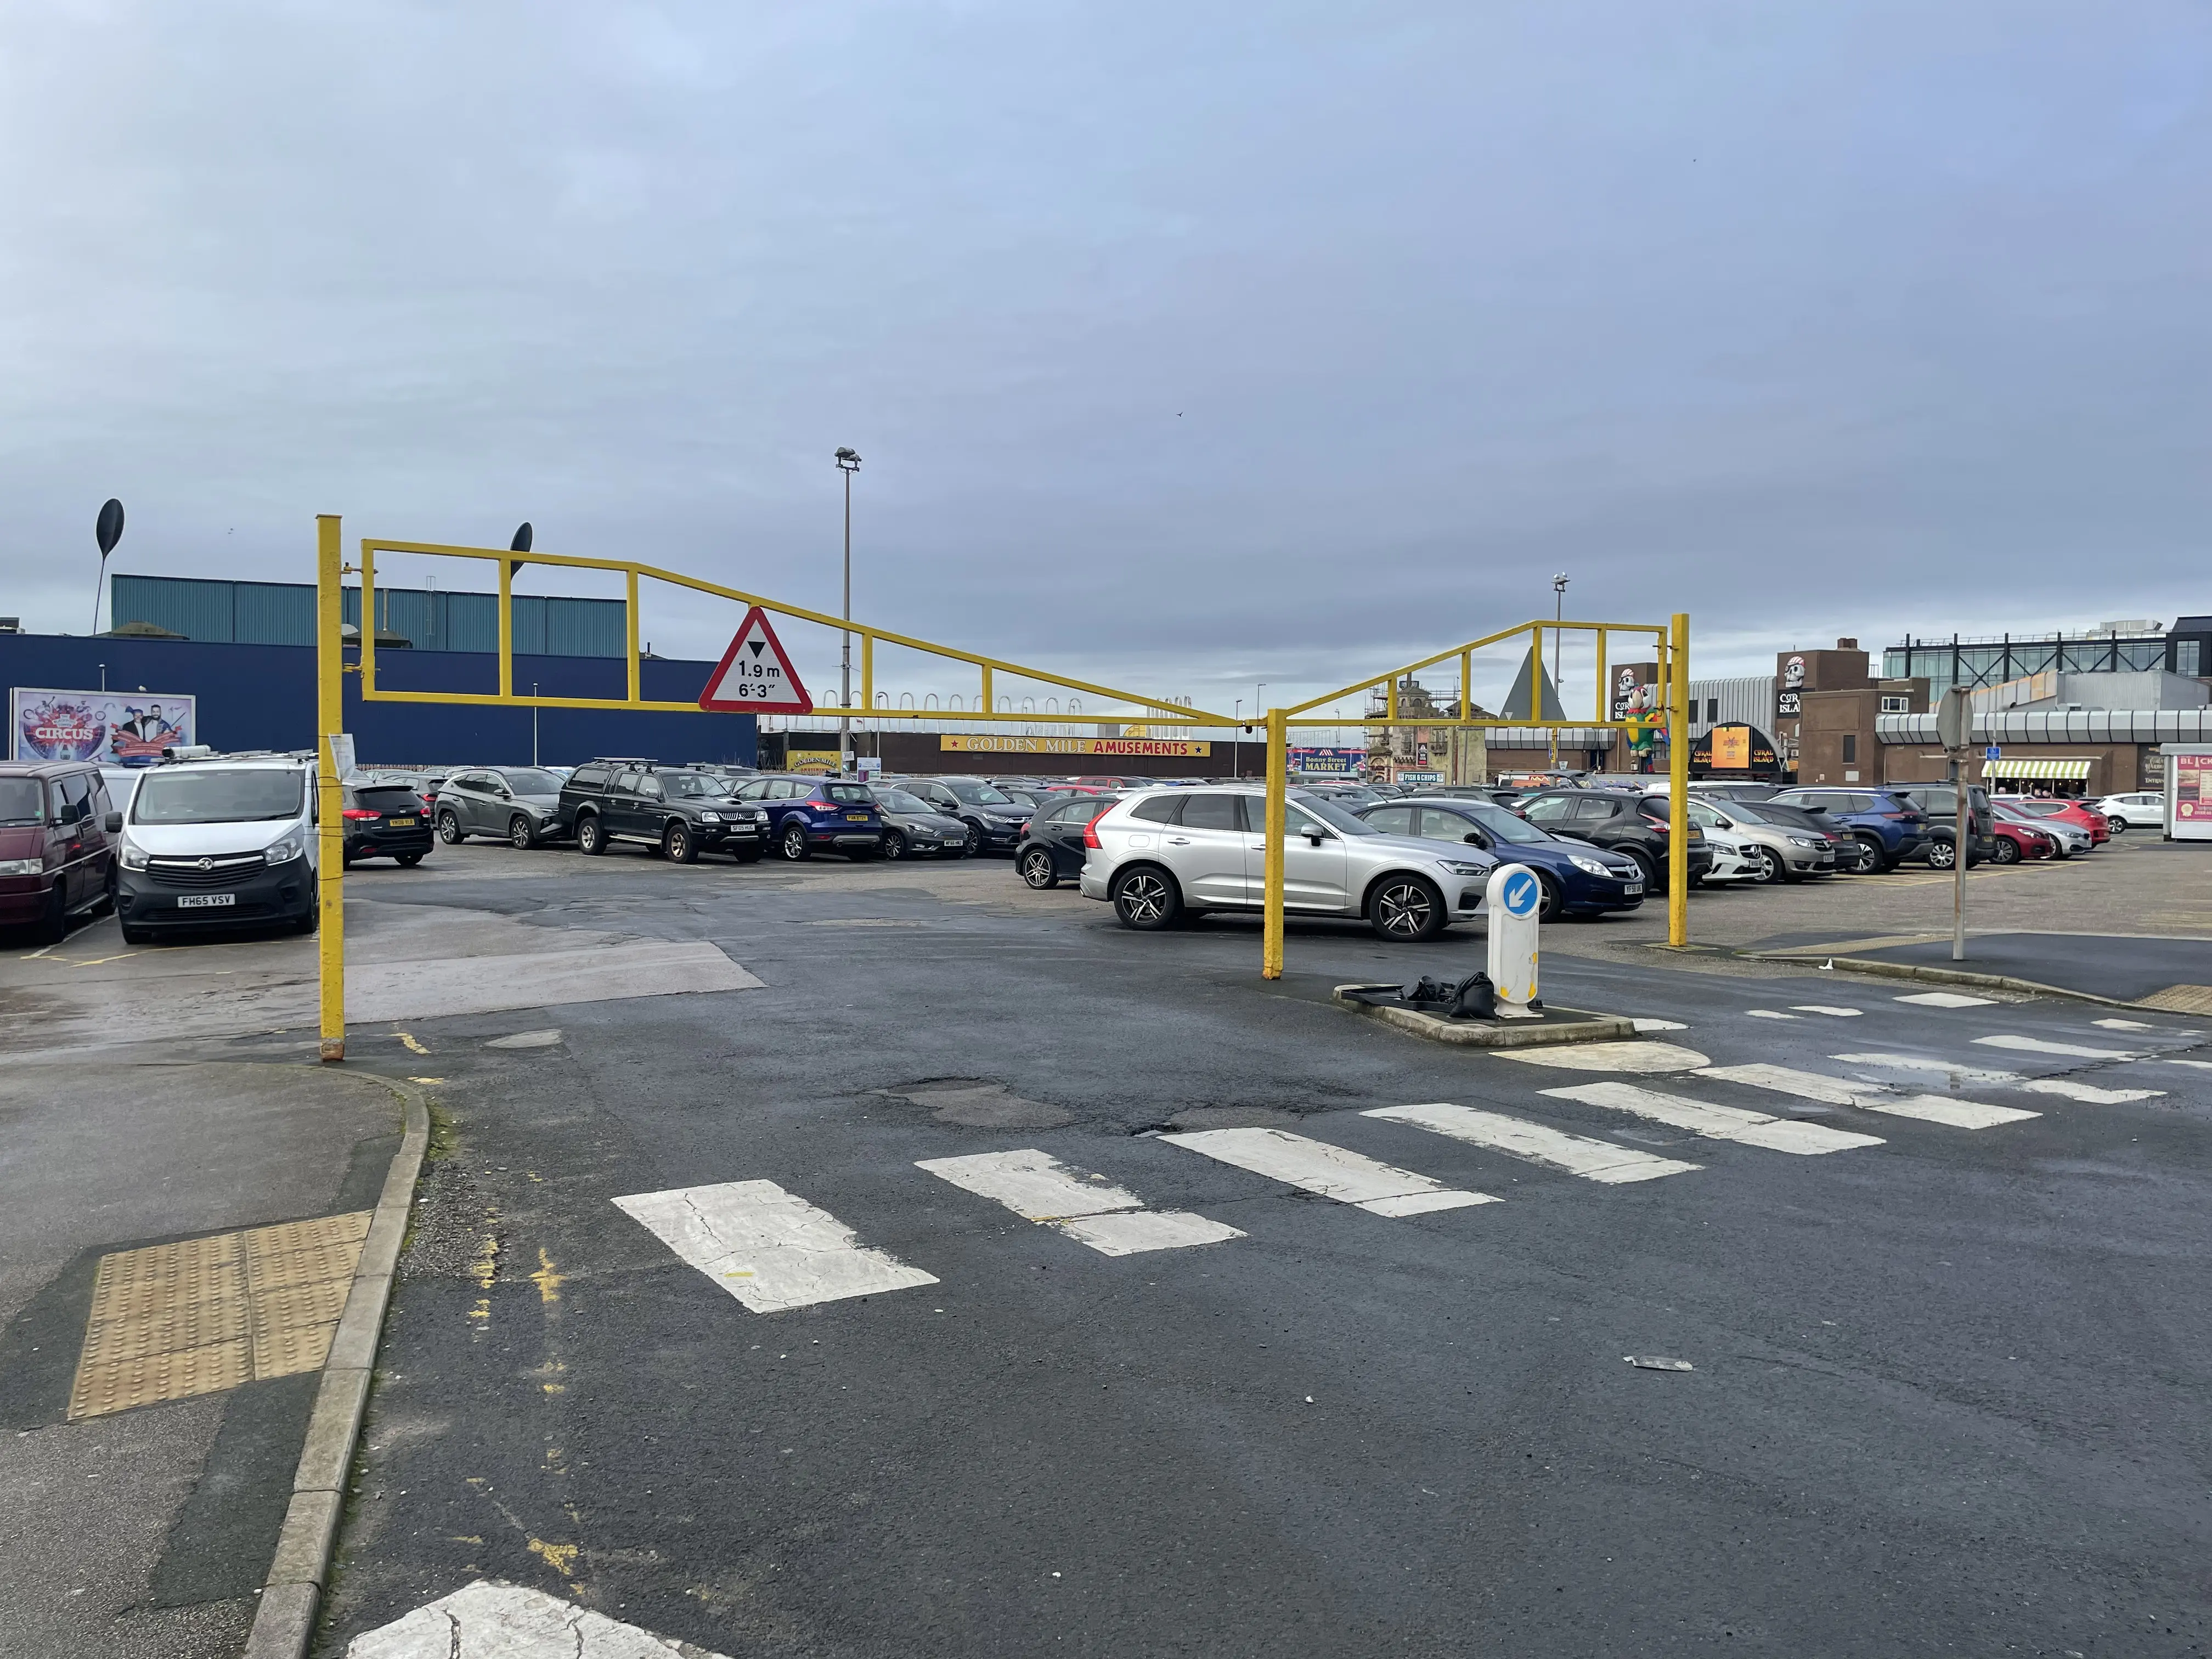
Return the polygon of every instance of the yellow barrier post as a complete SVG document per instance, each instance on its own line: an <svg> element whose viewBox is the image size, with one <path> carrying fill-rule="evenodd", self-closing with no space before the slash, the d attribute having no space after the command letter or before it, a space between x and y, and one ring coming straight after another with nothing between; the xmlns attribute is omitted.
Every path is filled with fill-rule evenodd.
<svg viewBox="0 0 2212 1659"><path fill-rule="evenodd" d="M343 1060L345 1051L343 938L343 798L333 738L343 727L341 519L335 515L318 515L318 646L317 799L319 819L316 869L319 939L320 1060L326 1064ZM364 609L362 636L371 632Z"/></svg>
<svg viewBox="0 0 2212 1659"><path fill-rule="evenodd" d="M1282 978L1285 952L1284 915L1285 811L1287 786L1287 711L1279 708L1268 711L1266 717L1267 743L1264 876L1263 978L1276 980Z"/></svg>
<svg viewBox="0 0 2212 1659"><path fill-rule="evenodd" d="M1687 787L1690 744L1688 702L1688 616L1677 612L1671 618L1668 703L1668 710L1670 831L1668 841L1668 943L1677 949L1687 944L1688 852L1691 827L1687 812Z"/></svg>

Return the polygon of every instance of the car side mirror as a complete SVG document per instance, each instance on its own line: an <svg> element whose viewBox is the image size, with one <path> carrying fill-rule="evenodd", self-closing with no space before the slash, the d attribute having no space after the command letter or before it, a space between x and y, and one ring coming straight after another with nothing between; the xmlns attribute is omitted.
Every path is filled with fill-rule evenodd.
<svg viewBox="0 0 2212 1659"><path fill-rule="evenodd" d="M1723 817L1717 817L1715 821L1716 827L1724 830L1733 830L1735 826L1733 821L1729 820Z"/></svg>
<svg viewBox="0 0 2212 1659"><path fill-rule="evenodd" d="M119 834L123 826L123 814L118 811L111 811L105 816L104 825L106 831L110 834Z"/></svg>
<svg viewBox="0 0 2212 1659"><path fill-rule="evenodd" d="M1305 831L1305 836L1310 845L1316 848L1319 848L1326 838L1326 833L1317 829L1312 829Z"/></svg>

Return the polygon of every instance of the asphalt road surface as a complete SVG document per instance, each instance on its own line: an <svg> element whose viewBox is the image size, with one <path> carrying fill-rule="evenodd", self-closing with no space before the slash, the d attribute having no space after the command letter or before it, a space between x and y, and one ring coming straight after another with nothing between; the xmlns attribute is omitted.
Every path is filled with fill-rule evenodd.
<svg viewBox="0 0 2212 1659"><path fill-rule="evenodd" d="M1480 931L1407 950L1332 924L1292 927L1290 979L1263 984L1248 921L1136 936L1073 893L969 897L879 866L862 884L547 856L548 879L426 879L421 902L719 946L765 988L410 1022L412 1048L360 1032L356 1063L431 1079L449 1123L418 1206L319 1649L328 1654L481 1578L506 1582L726 1656L2204 1653L2211 1631L2211 1030L2183 1019L1801 973L1705 975L1656 951L1649 964L1547 958L1547 1000L1663 1021L1638 1048L1577 1051L1591 1070L1437 1048L1330 1006L1329 986L1480 966Z"/></svg>

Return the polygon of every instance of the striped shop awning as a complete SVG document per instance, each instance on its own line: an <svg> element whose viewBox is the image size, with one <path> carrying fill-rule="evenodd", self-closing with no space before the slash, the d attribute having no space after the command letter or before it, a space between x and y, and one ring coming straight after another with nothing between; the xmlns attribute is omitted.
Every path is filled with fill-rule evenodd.
<svg viewBox="0 0 2212 1659"><path fill-rule="evenodd" d="M2087 781L2092 762L2087 758L2018 758L2005 757L1984 763L1983 775L1985 780L1999 778Z"/></svg>

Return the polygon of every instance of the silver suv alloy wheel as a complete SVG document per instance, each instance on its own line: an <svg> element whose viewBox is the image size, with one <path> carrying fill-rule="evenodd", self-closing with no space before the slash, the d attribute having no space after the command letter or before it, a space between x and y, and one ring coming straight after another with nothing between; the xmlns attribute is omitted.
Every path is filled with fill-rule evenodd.
<svg viewBox="0 0 2212 1659"><path fill-rule="evenodd" d="M1392 939L1416 939L1425 936L1436 927L1436 898L1427 884L1401 877L1389 880L1376 895L1373 901L1375 924L1377 931Z"/></svg>

